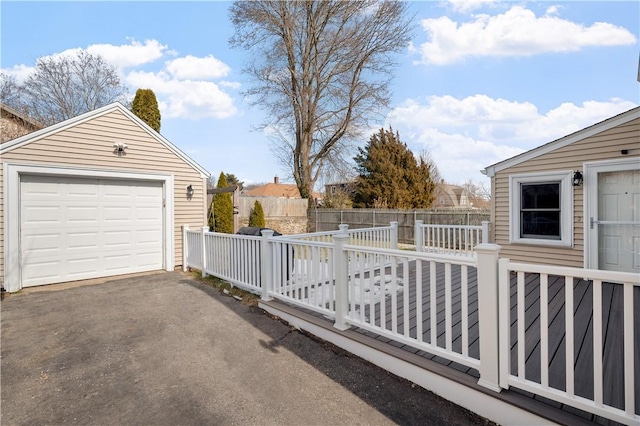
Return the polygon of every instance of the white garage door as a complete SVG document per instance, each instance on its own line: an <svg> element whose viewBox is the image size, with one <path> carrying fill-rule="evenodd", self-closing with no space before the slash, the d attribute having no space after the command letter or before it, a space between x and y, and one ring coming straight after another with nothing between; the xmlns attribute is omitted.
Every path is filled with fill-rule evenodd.
<svg viewBox="0 0 640 426"><path fill-rule="evenodd" d="M20 193L20 206L22 277L22 286L30 286L162 269L163 235L162 183L104 179L34 176L21 176Z"/></svg>

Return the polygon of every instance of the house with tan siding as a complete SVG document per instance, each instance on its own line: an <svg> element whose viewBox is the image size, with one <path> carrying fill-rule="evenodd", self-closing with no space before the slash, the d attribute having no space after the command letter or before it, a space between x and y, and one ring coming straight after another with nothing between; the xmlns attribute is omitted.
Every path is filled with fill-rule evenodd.
<svg viewBox="0 0 640 426"><path fill-rule="evenodd" d="M101 108L1 144L0 181L0 278L5 291L17 291L24 287L156 270L173 270L182 264L182 225L206 225L206 183L210 173L118 102Z"/></svg>
<svg viewBox="0 0 640 426"><path fill-rule="evenodd" d="M45 127L44 125L22 113L0 102L0 143L2 143L41 129Z"/></svg>
<svg viewBox="0 0 640 426"><path fill-rule="evenodd" d="M520 262L634 272L640 272L640 106L514 157L490 166L483 171L491 180L491 204L492 240L502 247L501 256Z"/></svg>

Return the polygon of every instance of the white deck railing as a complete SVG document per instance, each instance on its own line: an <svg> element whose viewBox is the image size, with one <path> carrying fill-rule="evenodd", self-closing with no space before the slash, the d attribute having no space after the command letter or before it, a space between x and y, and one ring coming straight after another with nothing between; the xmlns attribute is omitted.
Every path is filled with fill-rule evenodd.
<svg viewBox="0 0 640 426"><path fill-rule="evenodd" d="M425 224L420 220L416 220L415 225L414 236L416 251L443 254L450 254L472 256L474 247L482 243L488 243L489 231L489 222L483 222L482 226L460 225L443 225Z"/></svg>
<svg viewBox="0 0 640 426"><path fill-rule="evenodd" d="M262 237L252 236L204 232L204 247L205 253L202 271L207 274L216 276L244 289L260 294L261 290L261 243Z"/></svg>
<svg viewBox="0 0 640 426"><path fill-rule="evenodd" d="M474 245L477 235L469 239L473 254L456 249L450 254L399 250L372 246L382 237L370 234L347 233L346 229L317 236L307 235L273 237L273 231L265 230L262 237L210 233L205 230L193 231L185 226L183 268L194 267L261 295L264 300L276 298L297 306L318 312L333 320L336 328L343 330L353 326L478 370L480 377L479 384L494 391L514 387L626 424L640 423L635 406L636 371L640 350L634 345L634 321L637 317L640 279L637 275L610 272L514 263L506 259L499 260L500 247L494 244ZM549 330L541 326L539 349L533 349L517 344L533 337L527 327L530 315L540 315L539 324L550 324L548 285L550 276L561 276L566 281L561 309L565 312L563 338L565 342L574 342L574 277L589 280L593 297L592 319L593 323L593 397L578 396L574 390L574 349L571 343L563 355L566 372L564 386L550 387L549 351ZM624 402L622 409L607 405L607 391L603 383L604 372L603 286L620 286L624 300L620 323L625 337L619 347L623 354ZM540 304L530 304L524 277L537 276L540 283ZM532 350L540 353L539 378L530 378L526 371L530 366ZM366 242L368 246L350 242ZM512 274L518 278L511 284Z"/></svg>
<svg viewBox="0 0 640 426"><path fill-rule="evenodd" d="M197 269L202 270L203 250L203 242L202 237L203 233L203 229L195 230L191 230L188 226L183 228L183 264Z"/></svg>
<svg viewBox="0 0 640 426"><path fill-rule="evenodd" d="M349 229L349 225L345 224L339 225L339 230L313 233L298 234L287 236L290 239L329 243L333 243L333 236L340 234L344 234L349 236L349 244L368 247L377 247L382 248L397 249L398 245L398 222L390 222L390 226L382 226L378 227Z"/></svg>
<svg viewBox="0 0 640 426"><path fill-rule="evenodd" d="M636 413L635 387L637 363L640 362L640 349L634 344L634 318L640 308L634 304L634 287L640 286L640 278L638 274L516 263L502 258L499 262L500 352L500 384L504 389L513 386L574 407L626 424L639 424L640 418ZM607 330L603 326L603 314L612 305L610 301L603 306L604 286L609 286L609 298L615 290L621 293L623 310L618 318L622 325L621 342L609 342L608 345L616 345L615 349L608 349L622 354L622 365L615 366L622 372L625 388L616 390L623 394L624 408L616 408L607 403L615 389L604 387L603 383L608 378L606 374L614 374L611 369L603 370L603 350ZM591 397L577 395L575 391L576 367L574 342L578 336L574 335L576 329L587 324L578 324L577 307L574 298L578 284L590 287L584 290L584 297L593 297L590 312L583 312L581 322L592 320L592 359L584 361L592 364L593 393ZM553 388L550 384L550 351L549 326L552 321L550 312L554 303L550 299L550 278L560 282L563 287L557 298L564 301L564 364L565 378L554 376L554 380L561 379L562 384ZM533 380L529 378L525 364L531 355L523 343L532 331L526 329L527 322L525 315L530 318L539 314L540 329L539 364L531 367L540 374ZM528 291L525 287L525 274L530 279L532 275L539 277L539 302L534 306L526 306L525 296ZM517 282L515 297L510 283L512 274L516 274ZM516 362L512 363L512 349L517 346ZM516 300L515 311L511 309L514 296ZM515 321L517 333L513 334L512 325Z"/></svg>
<svg viewBox="0 0 640 426"><path fill-rule="evenodd" d="M339 256L343 256L341 263L347 263L349 271L346 284L348 304L346 318L341 326L352 325L391 339L476 369L480 366L478 355L470 356L469 291L472 283L469 278L469 269L475 269L475 261L467 257L439 255L398 250L370 248L351 245L344 245ZM458 327L461 339L454 346L454 327ZM453 278L452 269L456 269L456 279ZM425 301L416 305L415 301Z"/></svg>

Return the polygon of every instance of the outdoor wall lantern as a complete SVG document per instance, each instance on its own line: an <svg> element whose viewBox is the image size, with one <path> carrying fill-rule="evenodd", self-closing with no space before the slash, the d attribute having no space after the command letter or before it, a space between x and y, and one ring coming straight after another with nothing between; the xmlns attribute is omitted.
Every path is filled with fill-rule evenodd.
<svg viewBox="0 0 640 426"><path fill-rule="evenodd" d="M189 200L194 194L194 190L192 186L193 185L188 185L186 189L187 197Z"/></svg>
<svg viewBox="0 0 640 426"><path fill-rule="evenodd" d="M583 176L581 172L579 171L575 171L573 178L572 184L574 187L581 186L583 182Z"/></svg>
<svg viewBox="0 0 640 426"><path fill-rule="evenodd" d="M128 147L124 142L118 142L113 144L114 149L114 153L119 156L125 155L125 149L129 148Z"/></svg>

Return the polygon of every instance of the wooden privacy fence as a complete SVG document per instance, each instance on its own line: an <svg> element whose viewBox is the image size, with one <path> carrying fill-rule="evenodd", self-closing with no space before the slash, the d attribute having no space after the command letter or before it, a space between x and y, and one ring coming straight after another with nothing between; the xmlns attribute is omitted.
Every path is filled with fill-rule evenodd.
<svg viewBox="0 0 640 426"><path fill-rule="evenodd" d="M490 213L485 210L461 210L457 209L435 210L402 210L380 209L315 209L309 211L309 224L313 232L320 232L336 230L339 224L348 224L351 229L375 227L387 224L391 222L398 222L398 242L403 243L413 243L415 238L414 233L416 220L422 220L424 224L443 225L453 225L480 226L482 222L490 220Z"/></svg>
<svg viewBox="0 0 640 426"><path fill-rule="evenodd" d="M397 250L391 240L385 247L376 247L381 234L365 233L356 237L345 227L329 235L275 236L267 229L261 237L210 233L205 229L190 230L186 225L183 229L183 268L199 268L204 276L212 274L259 295L265 300L277 299L319 313L333 321L336 328L343 330L353 327L417 349L477 371L479 385L497 392L512 387L625 424L638 424L640 420L640 344L640 278L638 274L516 263L499 257L500 245L480 244L473 247L473 254L451 252L446 254L423 251ZM386 235L392 239L395 233L393 223Z"/></svg>

